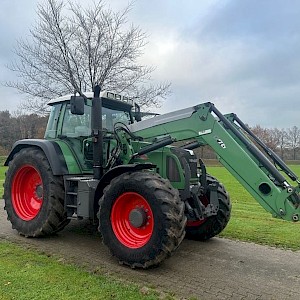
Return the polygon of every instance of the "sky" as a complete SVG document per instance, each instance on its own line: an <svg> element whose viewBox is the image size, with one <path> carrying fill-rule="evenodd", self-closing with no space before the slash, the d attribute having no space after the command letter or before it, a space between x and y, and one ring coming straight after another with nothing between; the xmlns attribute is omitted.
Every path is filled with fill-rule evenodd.
<svg viewBox="0 0 300 300"><path fill-rule="evenodd" d="M152 78L157 82L171 82L172 93L155 112L164 113L210 101L223 113L234 112L246 123L252 126L259 125L270 128L289 128L293 126L300 126L300 1L294 0L178 0L136 0L129 16L130 21L148 34L148 43L141 61L146 65L157 66ZM0 82L16 79L16 75L5 67L14 59L13 49L19 38L27 36L36 19L36 6L39 0L0 0L1 5L0 16ZM24 96L12 89L1 86L0 110L16 110ZM107 0L112 9L119 10L126 6L127 0ZM90 0L78 0L77 3L85 3Z"/></svg>

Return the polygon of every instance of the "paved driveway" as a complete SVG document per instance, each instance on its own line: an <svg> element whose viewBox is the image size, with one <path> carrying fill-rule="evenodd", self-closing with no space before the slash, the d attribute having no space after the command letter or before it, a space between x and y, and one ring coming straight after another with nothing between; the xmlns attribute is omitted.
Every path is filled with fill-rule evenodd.
<svg viewBox="0 0 300 300"><path fill-rule="evenodd" d="M156 286L159 290L174 292L179 298L216 299L300 299L300 251L296 252L288 251L247 243L215 238L205 243L185 240L173 256L157 268L149 270L132 270L128 267L120 266L115 259L111 257L106 247L102 244L100 235L94 231L92 227L83 221L72 221L64 230L54 237L35 239L28 239L20 236L11 228L11 224L6 220L6 214L3 209L3 201L0 199L0 238L27 245L49 254L55 254L69 262L74 262L81 265L90 270L96 270L133 281L146 286Z"/></svg>

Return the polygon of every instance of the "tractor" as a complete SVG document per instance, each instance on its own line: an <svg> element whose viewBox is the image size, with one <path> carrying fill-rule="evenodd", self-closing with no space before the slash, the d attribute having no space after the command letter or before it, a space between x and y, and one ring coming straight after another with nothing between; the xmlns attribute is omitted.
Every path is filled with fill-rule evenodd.
<svg viewBox="0 0 300 300"><path fill-rule="evenodd" d="M205 165L193 150L208 145L213 149L220 162L268 212L275 217L296 222L300 215L299 179L281 159L249 130L247 126L233 113L224 115L210 102L165 114L147 118L133 99L115 93L102 91L96 86L93 92L64 96L50 101L51 110L44 139L27 139L16 141L5 163L8 168L4 185L5 210L13 228L26 237L37 237L55 234L61 230L73 219L88 219L99 228L104 243L119 262L134 268L147 268L159 265L178 248L185 236L195 240L207 240L219 234L226 226L230 218L231 208L230 198L223 184L207 173ZM291 185L287 178L296 184Z"/></svg>

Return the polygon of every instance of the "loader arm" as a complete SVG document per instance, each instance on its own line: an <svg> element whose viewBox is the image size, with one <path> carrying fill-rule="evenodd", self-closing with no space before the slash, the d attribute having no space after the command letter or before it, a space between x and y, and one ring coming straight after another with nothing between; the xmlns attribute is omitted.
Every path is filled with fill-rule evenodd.
<svg viewBox="0 0 300 300"><path fill-rule="evenodd" d="M276 155L261 142L265 151L282 170L289 176L291 180L295 181L299 184L294 187L287 181L285 176L280 172L253 142L253 135L256 143L260 140L249 132L245 131L246 127L237 117L233 119L232 115L222 115L213 104L208 102L196 106L155 117L151 119L135 123L129 126L130 131L137 135L141 136L147 141L152 142L154 138L169 136L176 141L193 140L200 145L209 145L216 153L221 164L238 180L263 208L269 212L275 217L287 220L298 221L300 213L299 181L297 177Z"/></svg>

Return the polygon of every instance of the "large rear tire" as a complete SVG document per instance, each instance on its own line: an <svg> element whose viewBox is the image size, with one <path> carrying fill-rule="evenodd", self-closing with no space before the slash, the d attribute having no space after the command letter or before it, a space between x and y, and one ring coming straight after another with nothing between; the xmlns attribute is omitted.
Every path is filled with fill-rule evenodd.
<svg viewBox="0 0 300 300"><path fill-rule="evenodd" d="M7 213L8 219L12 224L12 228L17 230L20 234L29 237L34 237L48 235L52 234L61 230L69 223L64 208L64 189L63 178L60 176L54 176L48 161L44 153L39 149L30 147L23 149L15 155L13 159L9 164L4 185L4 193L5 209Z"/></svg>
<svg viewBox="0 0 300 300"><path fill-rule="evenodd" d="M146 172L141 172L125 173L112 180L110 184L105 188L103 197L99 200L99 229L102 235L104 244L106 244L113 255L119 259L120 263L128 265L133 268L146 268L160 264L163 260L170 256L183 240L185 233L186 218L184 214L184 204L180 199L178 191L172 187L169 181L164 179L157 174Z"/></svg>
<svg viewBox="0 0 300 300"><path fill-rule="evenodd" d="M186 228L186 238L194 240L203 240L201 241L207 240L217 235L224 230L230 220L231 208L230 198L223 185L223 184L219 183L218 190L217 190L219 205L219 209L217 214L200 221L194 220L188 220ZM200 199L205 206L209 203L208 199L210 194L208 194L201 197ZM207 175L207 185L217 181L213 176Z"/></svg>

